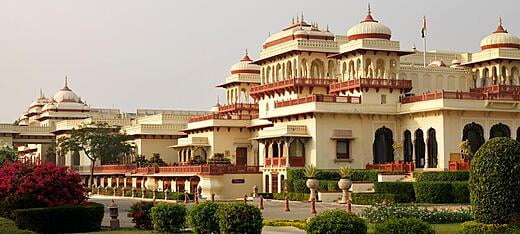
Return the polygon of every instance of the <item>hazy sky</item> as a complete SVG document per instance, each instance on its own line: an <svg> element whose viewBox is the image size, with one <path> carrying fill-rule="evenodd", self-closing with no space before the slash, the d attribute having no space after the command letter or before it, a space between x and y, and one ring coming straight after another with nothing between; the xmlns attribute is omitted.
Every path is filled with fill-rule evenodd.
<svg viewBox="0 0 520 234"><path fill-rule="evenodd" d="M123 111L133 111L137 108L186 109L207 110L215 103L217 94L223 97L223 90L214 88L216 84L221 83L229 73L229 68L242 57L244 49L248 48L253 59L258 58L258 53L268 34L277 32L290 23L292 17L304 12L306 21L317 21L322 28L328 23L333 33L343 34L366 15L367 0L310 1L304 0L220 1L128 0L0 0L0 122L13 122L38 95L38 91L41 87L47 96L51 96L62 87L65 75L70 77L70 87L93 107L119 108ZM467 51L477 51L481 39L496 29L499 15L504 18L504 25L510 32L520 35L519 1L463 1L375 0L371 2L374 18L393 29L392 39L401 41L401 48L409 49L415 41L418 49L423 49L420 37L421 16L427 15L429 34L428 49Z"/></svg>

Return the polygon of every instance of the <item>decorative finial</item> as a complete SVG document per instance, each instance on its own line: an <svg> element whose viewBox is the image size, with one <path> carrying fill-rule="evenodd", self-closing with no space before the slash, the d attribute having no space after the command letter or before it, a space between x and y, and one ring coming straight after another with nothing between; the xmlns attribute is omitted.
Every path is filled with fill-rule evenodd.
<svg viewBox="0 0 520 234"><path fill-rule="evenodd" d="M64 87L68 88L68 78L69 77L65 76L65 85L64 83L65 86Z"/></svg>
<svg viewBox="0 0 520 234"><path fill-rule="evenodd" d="M43 98L44 96L42 89L41 87L40 89L40 98Z"/></svg>
<svg viewBox="0 0 520 234"><path fill-rule="evenodd" d="M302 11L301 16L301 22L305 21L304 20L304 15Z"/></svg>
<svg viewBox="0 0 520 234"><path fill-rule="evenodd" d="M368 14L371 15L371 6L369 2L368 5Z"/></svg>
<svg viewBox="0 0 520 234"><path fill-rule="evenodd" d="M294 24L295 23L294 18L293 16L292 19L291 24Z"/></svg>
<svg viewBox="0 0 520 234"><path fill-rule="evenodd" d="M502 26L502 17L500 15L499 20L499 25Z"/></svg>
<svg viewBox="0 0 520 234"><path fill-rule="evenodd" d="M246 47L245 51L245 55L248 56L248 49Z"/></svg>
<svg viewBox="0 0 520 234"><path fill-rule="evenodd" d="M507 33L507 29L506 31L503 27L502 17L500 15L499 20L499 26L498 24L496 31L495 29L495 33Z"/></svg>
<svg viewBox="0 0 520 234"><path fill-rule="evenodd" d="M298 15L297 14L296 18L297 21L295 22L300 22L300 19Z"/></svg>
<svg viewBox="0 0 520 234"><path fill-rule="evenodd" d="M329 25L327 23L326 27L326 31L329 32Z"/></svg>
<svg viewBox="0 0 520 234"><path fill-rule="evenodd" d="M415 43L413 43L412 50L415 51L416 51L416 47Z"/></svg>

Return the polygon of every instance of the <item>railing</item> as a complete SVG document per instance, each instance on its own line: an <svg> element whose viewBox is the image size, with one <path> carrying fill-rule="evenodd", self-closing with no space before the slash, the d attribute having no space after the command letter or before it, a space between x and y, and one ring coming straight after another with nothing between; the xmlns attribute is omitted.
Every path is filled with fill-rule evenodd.
<svg viewBox="0 0 520 234"><path fill-rule="evenodd" d="M469 160L460 160L458 161L449 161L449 165L448 170L451 171L469 171L470 167L470 163Z"/></svg>
<svg viewBox="0 0 520 234"><path fill-rule="evenodd" d="M361 97L351 96L342 96L320 95L311 95L306 97L290 100L278 102L275 103L275 108L297 105L306 103L317 102L339 103L344 103L361 104Z"/></svg>
<svg viewBox="0 0 520 234"><path fill-rule="evenodd" d="M209 165L198 165L180 166L176 166L158 167L158 173L167 174L202 174L212 175L235 174L240 174L259 173L259 166L231 165Z"/></svg>
<svg viewBox="0 0 520 234"><path fill-rule="evenodd" d="M218 110L221 114L223 112L240 111L244 110L245 111L258 111L259 107L258 104L240 103L235 103L237 104L232 104L220 106L219 105Z"/></svg>
<svg viewBox="0 0 520 234"><path fill-rule="evenodd" d="M228 114L216 113L214 114L205 115L201 116L193 117L188 120L189 123L202 121L207 120L215 119L226 120L249 120L254 119L254 115L246 114Z"/></svg>
<svg viewBox="0 0 520 234"><path fill-rule="evenodd" d="M454 99L475 100L495 100L516 101L520 101L520 94L506 93L488 93L466 92L460 92L456 91L454 92L442 91L437 92L421 94L422 95L410 96L401 98L401 103L405 104L406 103L411 103L415 102L432 100L439 99Z"/></svg>
<svg viewBox="0 0 520 234"><path fill-rule="evenodd" d="M305 165L305 157L301 157L289 156L288 158L286 157L271 157L265 158L265 167L286 167L287 163L287 159L289 159L289 166L292 167L304 167Z"/></svg>
<svg viewBox="0 0 520 234"><path fill-rule="evenodd" d="M476 88L472 88L471 87L470 92L484 93L510 93L519 94L520 92L520 86L518 85L492 85L483 87Z"/></svg>
<svg viewBox="0 0 520 234"><path fill-rule="evenodd" d="M253 95L265 92L292 87L302 86L323 87L327 87L331 84L338 81L335 79L327 79L305 78L294 78L292 79L279 81L262 85L252 87L250 91L251 95Z"/></svg>
<svg viewBox="0 0 520 234"><path fill-rule="evenodd" d="M103 165L95 166L94 168L94 172L97 173L125 173L130 172L137 169L137 166L133 164L127 164L125 165Z"/></svg>
<svg viewBox="0 0 520 234"><path fill-rule="evenodd" d="M390 162L392 163L376 164L368 164L366 165L366 169L376 169L388 171L398 171L413 172L414 170L414 163L412 162Z"/></svg>
<svg viewBox="0 0 520 234"><path fill-rule="evenodd" d="M330 85L330 93L354 89L359 88L381 88L398 89L408 91L412 89L412 84L411 80L384 79L362 78L351 80L340 82L334 83Z"/></svg>

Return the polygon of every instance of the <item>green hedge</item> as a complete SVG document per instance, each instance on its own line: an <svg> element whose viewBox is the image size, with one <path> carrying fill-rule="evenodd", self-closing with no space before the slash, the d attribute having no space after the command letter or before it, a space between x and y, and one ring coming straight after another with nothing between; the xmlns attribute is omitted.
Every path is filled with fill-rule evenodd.
<svg viewBox="0 0 520 234"><path fill-rule="evenodd" d="M327 210L311 218L307 225L307 233L310 234L335 233L351 233L362 234L367 233L367 226L364 221L364 220L358 217L354 214L343 209L334 209L330 210Z"/></svg>
<svg viewBox="0 0 520 234"><path fill-rule="evenodd" d="M310 194L304 193L300 193L291 192L287 193L273 193L273 199L278 200L285 200L285 196L287 196L289 200L294 201L308 201L310 196Z"/></svg>
<svg viewBox="0 0 520 234"><path fill-rule="evenodd" d="M468 221L461 224L462 234L493 234L512 233L510 234L516 233L520 233L520 230L510 225L506 224L485 224L474 221Z"/></svg>
<svg viewBox="0 0 520 234"><path fill-rule="evenodd" d="M430 181L468 181L469 179L469 172L467 171L435 171L433 172L415 172L414 171L413 176L417 182Z"/></svg>
<svg viewBox="0 0 520 234"><path fill-rule="evenodd" d="M84 205L71 205L54 207L22 209L14 210L16 226L21 229L26 229L40 233L69 233L86 232L99 231L101 228L101 224L104 214L104 207L102 204L94 203L88 203Z"/></svg>
<svg viewBox="0 0 520 234"><path fill-rule="evenodd" d="M190 209L188 217L188 222L193 232L200 234L205 233L218 233L220 229L219 226L219 222L217 214L218 208L219 210L220 205L219 203L211 202L207 201L194 206Z"/></svg>
<svg viewBox="0 0 520 234"><path fill-rule="evenodd" d="M374 185L375 192L381 194L394 194L398 195L396 201L402 203L408 203L416 201L415 197L414 186L412 182L375 182Z"/></svg>
<svg viewBox="0 0 520 234"><path fill-rule="evenodd" d="M352 202L353 204L364 205L372 205L380 203L382 203L385 201L390 203L394 203L398 201L397 200L398 195L396 194L387 194L367 193L353 193L352 196Z"/></svg>
<svg viewBox="0 0 520 234"><path fill-rule="evenodd" d="M262 230L263 224L263 218L260 209L253 205L241 203L229 203L225 204L221 204L217 210L217 215L219 222L220 233L225 234L243 233L256 234L260 234Z"/></svg>
<svg viewBox="0 0 520 234"><path fill-rule="evenodd" d="M273 199L273 193L258 193L258 196L261 196L265 199Z"/></svg>
<svg viewBox="0 0 520 234"><path fill-rule="evenodd" d="M469 189L468 182L445 182L447 181L428 182L418 182L414 183L414 187L416 199L417 202L422 203L469 203Z"/></svg>
<svg viewBox="0 0 520 234"><path fill-rule="evenodd" d="M375 182L377 181L377 176L379 173L392 174L401 174L406 173L401 171L393 171L375 170L355 169L350 177L352 181ZM319 173L316 179L321 180L332 180L339 181L340 177L338 170L319 170ZM287 174L287 180L291 182L297 180L304 180L306 179L303 172L304 170L300 168L295 168L293 169L288 169Z"/></svg>
<svg viewBox="0 0 520 234"><path fill-rule="evenodd" d="M310 193L310 191L308 187L306 185L306 180L304 179L300 179L292 181L292 187L288 187L289 192L304 193Z"/></svg>
<svg viewBox="0 0 520 234"><path fill-rule="evenodd" d="M415 218L402 218L400 219L392 219L388 220L383 223L376 224L375 229L375 233L382 234L393 234L397 233L400 234L434 234L436 233L430 224Z"/></svg>

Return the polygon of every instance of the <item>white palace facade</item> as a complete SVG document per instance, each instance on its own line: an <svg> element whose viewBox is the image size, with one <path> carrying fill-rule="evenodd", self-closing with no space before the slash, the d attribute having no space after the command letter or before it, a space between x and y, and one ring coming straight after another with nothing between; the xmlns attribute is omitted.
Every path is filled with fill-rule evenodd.
<svg viewBox="0 0 520 234"><path fill-rule="evenodd" d="M387 168L391 165L407 170L447 170L451 163L461 160L459 145L461 141L468 140L474 152L488 139L499 136L519 138L520 130L520 38L508 32L500 21L498 27L482 39L479 52L423 51L401 49L399 41L393 39L391 29L375 19L370 10L362 21L352 26L345 35L334 34L328 28L319 28L318 24L306 22L302 16L265 40L258 59L254 60L247 54L236 64L231 67L230 74L219 87L225 90L225 103L217 103L212 112L194 116L192 112L179 112L175 114L139 115L118 120L128 133L145 136L147 121L152 121L158 129L149 140L150 147L163 148L166 161L173 165L163 168L116 172L100 169L97 185L113 185L115 177L126 186L144 186L144 180L156 182L161 190L168 187L175 191L201 186L204 196L214 193L220 198L235 198L249 192L254 184L263 192L281 192L288 168L299 167L312 164L321 169L336 169L344 165L359 169L372 168ZM57 96L51 101L40 97L24 116L20 124L30 125L31 119L38 118L42 127L48 127L53 119L61 119L54 124L53 134L64 133L79 121L106 120L111 110L83 118L64 119L56 114L45 113L46 106L60 107L58 102L74 98ZM209 162L218 158L227 158L231 163L227 166L212 166ZM85 110L80 99L75 99L74 108ZM170 136L171 141L155 144L165 136ZM180 115L185 117L185 123L173 121ZM394 150L394 143L402 143L402 150ZM38 115L33 114L39 108L44 112ZM428 62L424 65L423 54ZM74 111L81 116L83 111Z"/></svg>

